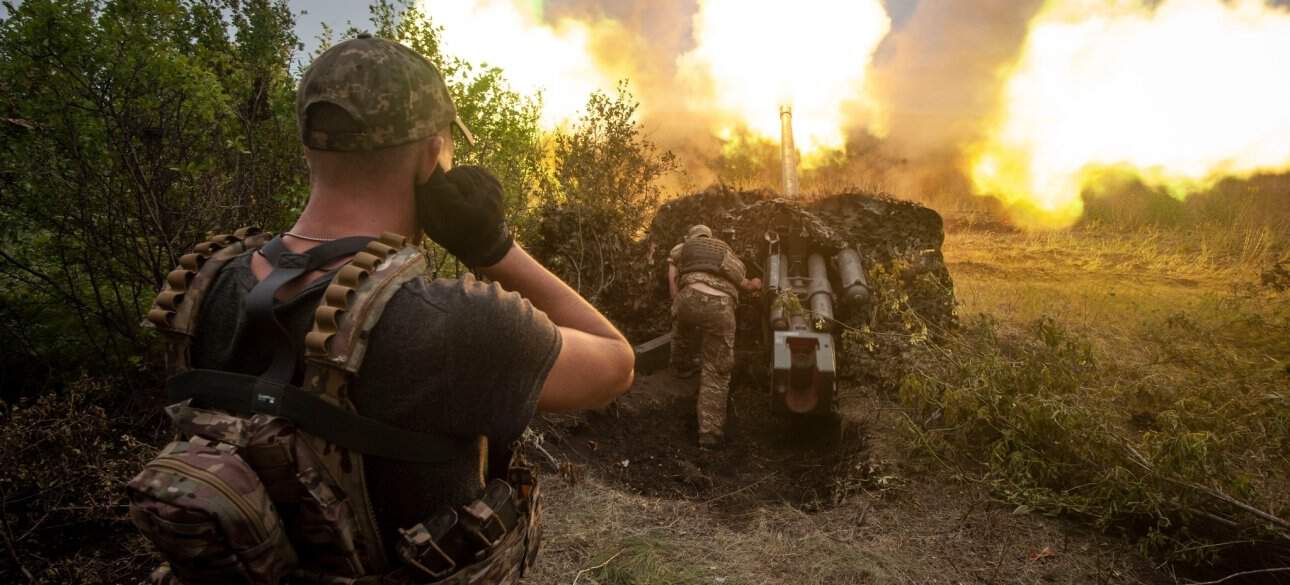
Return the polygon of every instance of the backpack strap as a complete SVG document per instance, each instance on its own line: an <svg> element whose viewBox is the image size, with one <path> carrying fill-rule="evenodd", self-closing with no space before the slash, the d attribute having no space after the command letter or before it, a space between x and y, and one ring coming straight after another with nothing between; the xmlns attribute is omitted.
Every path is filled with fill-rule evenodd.
<svg viewBox="0 0 1290 585"><path fill-rule="evenodd" d="M419 247L409 246L404 237L386 232L338 272L316 312L314 329L306 336L304 389L346 409L353 410L349 389L360 371L372 332L388 302L405 283L427 274L427 260ZM455 530L475 533L490 542L483 558L476 557L469 565L444 564L443 570L462 569L441 583L515 583L535 559L540 545L540 505L536 479L518 452L513 451L505 483L496 479L488 483L484 496L461 509L463 515ZM384 574L384 583L419 583L432 576L437 583L444 573L429 571L417 559L441 558L443 552L434 543L437 533L422 523L403 531L398 547L403 563L387 557L365 482L364 457L358 452L335 448L320 439L314 447L326 468L351 500L359 533L357 540L368 573ZM416 450L441 451L446 448L460 455L469 447L465 438L451 444L447 435L415 443ZM487 456L487 437L478 438L481 460Z"/></svg>
<svg viewBox="0 0 1290 585"><path fill-rule="evenodd" d="M337 272L315 314L315 325L305 339L305 367L303 389L349 412L356 411L348 393L362 365L371 334L388 302L405 283L427 274L427 262L419 247L409 245L406 238L397 234L387 233L372 241ZM356 539L367 570L372 573L383 573L392 569L376 521L364 470L364 457L358 452L337 447L321 437L310 434L311 445L319 455L327 471L351 500L359 533ZM421 443L414 447L430 450L434 445ZM454 446L460 452L461 444Z"/></svg>
<svg viewBox="0 0 1290 585"><path fill-rule="evenodd" d="M405 431L358 414L348 393L361 367L370 335L388 302L404 284L427 273L425 256L402 236L388 233L368 241L335 275L315 313L315 325L305 339L304 382L299 388L290 382L300 347L285 335L268 374L258 377L191 367L189 350L203 296L227 261L249 250L259 249L276 269L248 295L247 306L257 333L280 334L281 325L273 317L272 293L284 283L324 264L323 257L337 257L319 245L318 252L292 259L269 234L240 230L233 236L219 236L196 247L167 278L167 285L149 313L147 321L167 335L170 348L167 365L172 375L166 385L173 401L189 400L237 415L265 414L289 420L304 432L298 435L336 485L349 501L356 531L352 538L365 574L380 575L391 570L376 521L364 470L364 453L398 460L437 463L462 455L477 440ZM289 349L291 368L277 366L277 356L287 355ZM335 252L353 252L338 240Z"/></svg>
<svg viewBox="0 0 1290 585"><path fill-rule="evenodd" d="M289 384L294 378L301 351L299 345L276 315L276 294L281 287L344 256L351 256L365 249L374 238L362 236L353 236L330 241L314 247L303 253L295 253L286 248L280 237L272 239L259 250L272 267L272 271L249 292L245 300L248 319L254 335L274 339L274 356L269 368L261 377L283 384Z"/></svg>
<svg viewBox="0 0 1290 585"><path fill-rule="evenodd" d="M320 398L315 393L260 377L224 371L195 368L180 372L166 380L167 397L173 404L191 400L202 408L220 410L236 416L249 417L259 414L285 418L302 431L325 438L330 443L363 454L416 463L443 463L457 457L474 442L449 436L409 431L369 418Z"/></svg>
<svg viewBox="0 0 1290 585"><path fill-rule="evenodd" d="M190 349L195 327L204 296L217 277L219 272L228 261L247 251L258 249L271 239L272 234L263 232L259 227L243 227L230 234L217 235L193 247L190 252L180 257L179 266L166 275L165 284L147 314L143 325L153 327L164 335L166 342L166 366L168 373L172 374L189 369L191 365Z"/></svg>

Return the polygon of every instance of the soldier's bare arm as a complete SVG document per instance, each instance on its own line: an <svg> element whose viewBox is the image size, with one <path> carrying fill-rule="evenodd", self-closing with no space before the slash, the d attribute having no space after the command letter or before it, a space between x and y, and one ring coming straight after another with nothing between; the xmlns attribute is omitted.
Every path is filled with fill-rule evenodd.
<svg viewBox="0 0 1290 585"><path fill-rule="evenodd" d="M679 291L678 290L678 270L674 263L669 262L668 275L668 280L670 297L674 299Z"/></svg>
<svg viewBox="0 0 1290 585"><path fill-rule="evenodd" d="M516 245L496 265L480 268L481 272L507 289L520 293L560 328L562 337L561 349L539 395L538 406L540 410L555 411L602 407L627 390L634 379L634 352L624 336L596 309L571 288Z"/></svg>

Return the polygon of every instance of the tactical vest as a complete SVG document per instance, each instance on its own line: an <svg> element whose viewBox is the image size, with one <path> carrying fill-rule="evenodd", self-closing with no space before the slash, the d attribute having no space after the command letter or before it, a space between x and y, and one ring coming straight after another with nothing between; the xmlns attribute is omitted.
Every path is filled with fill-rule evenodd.
<svg viewBox="0 0 1290 585"><path fill-rule="evenodd" d="M723 261L727 253L732 253L729 245L724 242L707 237L695 237L683 243L678 262L678 272L681 276L693 272L704 272L718 276L730 281L737 286L740 283L727 274L723 265Z"/></svg>
<svg viewBox="0 0 1290 585"><path fill-rule="evenodd" d="M344 238L296 255L257 228L244 228L231 235L216 236L182 257L147 315L147 322L165 336L167 351L169 414L178 436L128 484L131 520L155 545L165 561L152 575L152 584L196 585L235 583L252 585L315 584L516 583L536 557L540 544L540 506L537 482L515 447L509 468L491 478L481 497L465 506L447 508L399 533L398 559L387 558L365 479L364 455L416 462L446 462L478 443L481 454L487 453L487 439L409 432L357 414L349 395L382 309L403 284L427 273L424 255L401 236L386 233L380 238ZM255 250L275 267L247 296L246 303L253 334L279 336L284 346L261 377L192 368L190 350L204 296L229 260ZM315 313L314 325L304 340L291 340L273 315L273 295L280 286L350 253L354 257L337 271ZM290 383L304 354L303 383Z"/></svg>

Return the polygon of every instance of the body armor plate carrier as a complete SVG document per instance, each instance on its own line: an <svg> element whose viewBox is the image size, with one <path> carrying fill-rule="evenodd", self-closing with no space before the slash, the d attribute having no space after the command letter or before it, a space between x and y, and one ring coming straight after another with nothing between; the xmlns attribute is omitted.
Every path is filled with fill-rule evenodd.
<svg viewBox="0 0 1290 585"><path fill-rule="evenodd" d="M176 585L297 583L336 585L444 583L515 583L535 559L540 543L540 508L537 482L515 447L507 470L492 477L481 497L463 507L445 508L419 524L400 530L399 559L387 559L365 482L364 454L415 462L447 461L475 446L486 454L486 439L409 432L357 414L348 395L367 349L367 340L384 307L403 284L426 273L425 257L402 237L388 233L379 238L344 238L296 255L254 227L199 244L169 275L146 320L166 338L169 408L178 436L128 484L131 518L167 561L152 574L151 583ZM278 336L279 348L267 373L257 376L191 368L190 347L203 297L229 260L256 249L275 267L248 295L246 305L254 335ZM304 340L291 340L273 315L273 296L280 286L351 253L353 258L337 271L316 311L314 326ZM303 383L292 383L304 353Z"/></svg>
<svg viewBox="0 0 1290 585"><path fill-rule="evenodd" d="M696 237L685 242L682 247L678 263L678 272L681 276L693 272L704 272L727 279L738 286L739 282L726 272L723 262L727 254L732 253L729 245L724 242L707 237Z"/></svg>

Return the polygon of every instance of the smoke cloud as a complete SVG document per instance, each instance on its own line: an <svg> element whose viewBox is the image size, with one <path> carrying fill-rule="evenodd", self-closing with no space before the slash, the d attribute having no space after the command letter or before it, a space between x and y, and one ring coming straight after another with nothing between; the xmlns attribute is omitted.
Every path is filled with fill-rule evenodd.
<svg viewBox="0 0 1290 585"><path fill-rule="evenodd" d="M774 188L778 185L777 102L794 101L798 145L804 149L802 189L820 191L863 186L931 204L944 212L1000 207L987 194L1015 204L1017 196L1041 202L1046 193L999 193L983 187L981 151L1017 127L1016 81L1029 65L1035 32L1053 12L1077 23L1087 17L1094 31L1121 15L1169 10L1242 10L1251 15L1249 28L1278 26L1288 0L1273 0L1256 12L1252 0L1083 0L864 0L846 3L819 2L808 10L790 3L743 0L423 0L429 14L448 31L465 30L461 35L444 34L448 51L472 60L483 54L528 92L541 82L548 100L547 123L574 118L590 90L612 92L617 81L628 80L648 136L657 144L676 153L686 174L672 189L694 189L718 180ZM482 24L481 13L507 25L503 40ZM1108 79L1145 77L1141 71L1112 71ZM1114 69L1122 62L1150 68L1142 59L1111 60L1104 67ZM1007 164L1024 164L1029 154L1024 149ZM508 11L521 15L509 20L497 16ZM1241 89L1258 95L1259 86Z"/></svg>
<svg viewBox="0 0 1290 585"><path fill-rule="evenodd" d="M947 154L959 145L980 139L984 124L995 114L1004 80L1003 72L1013 64L1025 39L1028 24L1042 6L1044 0L976 0L971 2L920 2L904 27L892 32L885 41L874 67L872 88L882 106L882 118L874 130L888 138L895 149L918 156Z"/></svg>
<svg viewBox="0 0 1290 585"><path fill-rule="evenodd" d="M1014 64L1029 24L1044 0L980 0L953 3L888 0L884 6L893 25L873 55L828 53L806 57L806 64L863 70L867 75L863 85L851 88L839 120L847 142L826 167L808 171L804 177L804 188L822 190L859 186L889 191L899 196L943 205L958 200L973 202L963 168L961 146L979 139L986 121L994 115L1006 68ZM682 79L678 66L696 47L695 18L703 7L703 0L662 0L655 2L572 0L553 0L545 4L544 19L552 25L566 19L617 23L615 34L601 35L593 57L606 69L630 78L632 88L640 102L645 125L655 141L679 155L690 185L703 185L716 180L747 180L750 176L733 176L721 167L721 159L739 147L748 156L777 156L777 150L757 142L775 141L774 135L734 133L721 114L696 102L693 95L704 90L723 91L720 87L704 88ZM766 173L749 173L754 184L773 188L778 182L776 160L764 160ZM842 35L861 26L854 23L842 28L807 25L795 33ZM764 126L776 127L775 110L767 108ZM758 38L763 43L783 42L784 37Z"/></svg>

